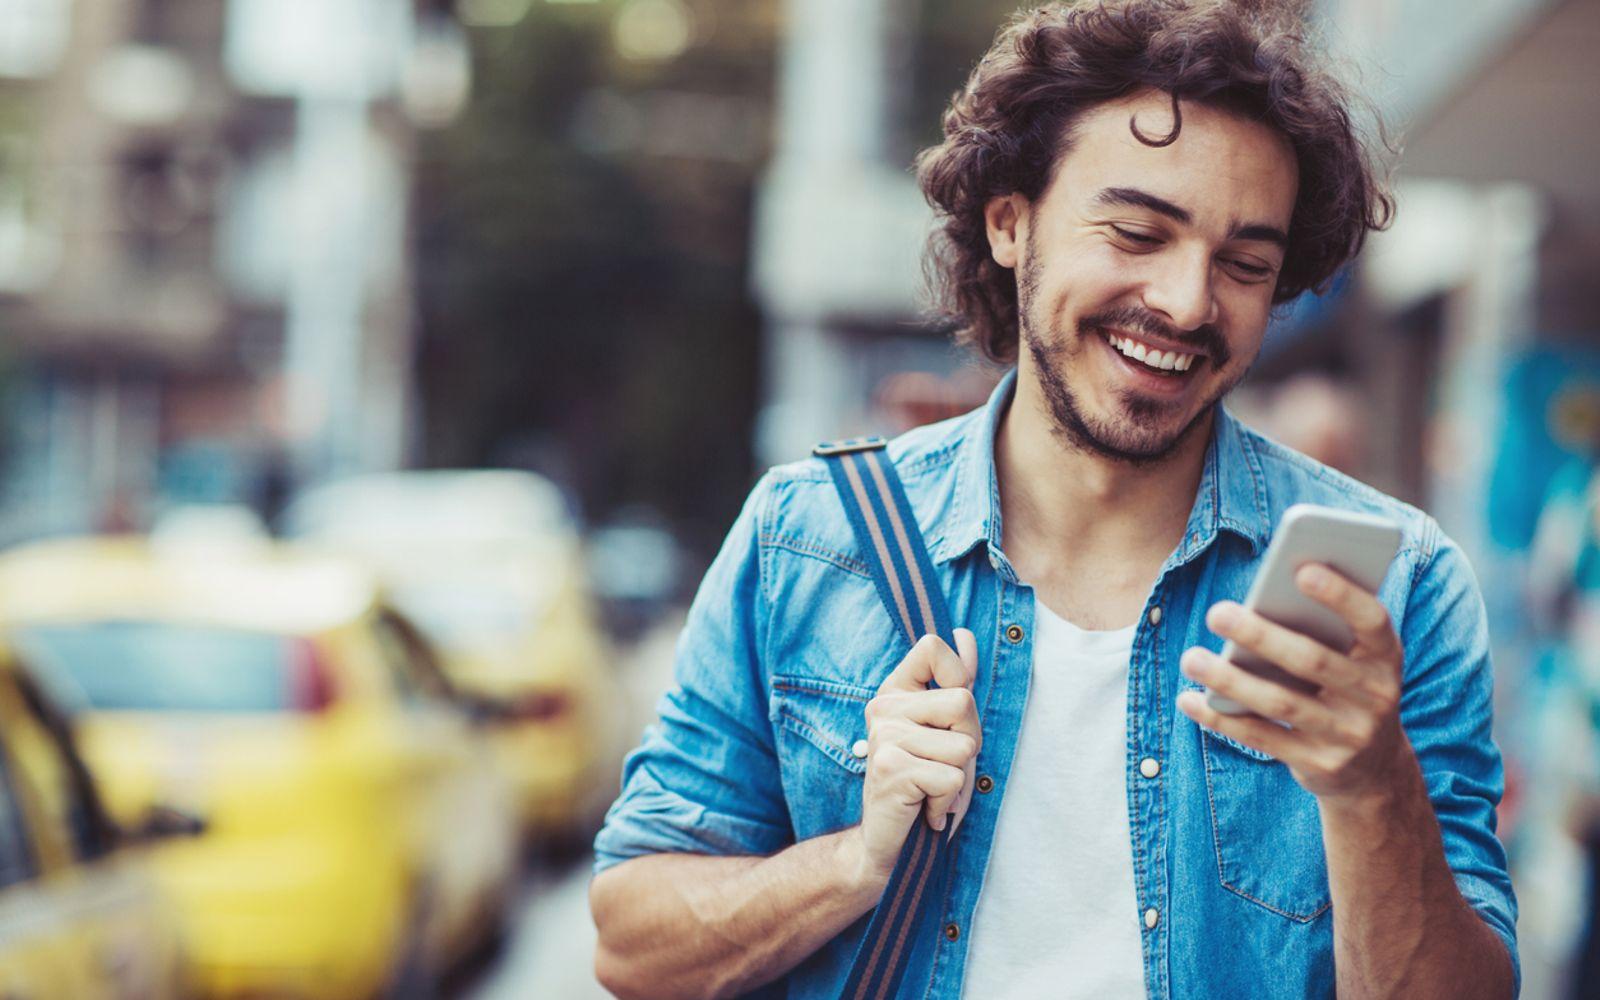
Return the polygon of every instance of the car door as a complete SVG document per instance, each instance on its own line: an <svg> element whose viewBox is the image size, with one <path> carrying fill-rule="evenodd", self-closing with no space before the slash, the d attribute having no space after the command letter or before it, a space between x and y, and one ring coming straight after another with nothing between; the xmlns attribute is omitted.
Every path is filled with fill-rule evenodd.
<svg viewBox="0 0 1600 1000"><path fill-rule="evenodd" d="M65 720L55 713L26 674L0 667L0 797L0 839L8 839L8 884L0 889L0 979L0 995L7 999L81 997L85 1000L156 1000L182 994L175 922L145 869L146 859L141 849L119 846L82 763L73 750Z"/></svg>
<svg viewBox="0 0 1600 1000"><path fill-rule="evenodd" d="M414 732L413 749L423 759L417 769L430 777L429 834L435 879L433 901L440 919L439 944L448 962L493 930L513 881L516 852L515 818L509 783L496 763L483 732L476 727L440 669L430 644L410 622L391 610L383 609L373 619L373 629L405 695L407 722Z"/></svg>
<svg viewBox="0 0 1600 1000"><path fill-rule="evenodd" d="M33 835L18 795L14 764L0 747L0 996L12 1000L27 1000L69 995L73 984L71 931L50 909L38 886L39 869ZM10 728L8 718L0 710L0 731Z"/></svg>

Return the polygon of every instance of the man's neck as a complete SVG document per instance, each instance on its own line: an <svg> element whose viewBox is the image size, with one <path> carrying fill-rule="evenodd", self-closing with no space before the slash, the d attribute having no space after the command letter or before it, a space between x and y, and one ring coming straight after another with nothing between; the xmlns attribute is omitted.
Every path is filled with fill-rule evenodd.
<svg viewBox="0 0 1600 1000"><path fill-rule="evenodd" d="M1086 574L1105 578L1110 586L1137 586L1142 579L1150 582L1181 539L1199 486L1214 416L1208 414L1167 457L1145 466L1119 461L1067 441L1055 430L1048 408L1034 386L1019 378L1015 397L1002 420L995 443L996 471L1000 489L1004 550L1023 579L1045 590L1065 574L1082 580Z"/></svg>

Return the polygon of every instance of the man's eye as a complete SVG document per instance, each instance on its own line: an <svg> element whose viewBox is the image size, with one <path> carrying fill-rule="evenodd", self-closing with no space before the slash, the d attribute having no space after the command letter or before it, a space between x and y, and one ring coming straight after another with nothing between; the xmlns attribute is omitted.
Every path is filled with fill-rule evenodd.
<svg viewBox="0 0 1600 1000"><path fill-rule="evenodd" d="M1112 224L1111 228L1116 235L1126 241L1140 247L1152 247L1162 242L1159 238L1135 231L1129 230Z"/></svg>
<svg viewBox="0 0 1600 1000"><path fill-rule="evenodd" d="M1228 262L1234 270L1245 277L1253 279L1265 278L1273 271L1271 267L1252 264L1244 261L1235 259Z"/></svg>

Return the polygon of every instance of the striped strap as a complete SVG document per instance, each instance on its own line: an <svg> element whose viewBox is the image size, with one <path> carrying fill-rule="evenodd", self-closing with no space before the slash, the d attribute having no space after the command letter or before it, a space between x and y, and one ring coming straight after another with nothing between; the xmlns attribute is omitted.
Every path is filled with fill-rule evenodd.
<svg viewBox="0 0 1600 1000"><path fill-rule="evenodd" d="M955 649L952 625L943 594L937 587L932 563L899 479L884 452L885 442L879 437L818 446L814 453L825 459L889 616L911 645L926 634L936 634ZM954 825L943 836L921 821L914 822L880 902L874 911L841 995L844 1000L885 1000L894 996L914 957L930 958L937 904L944 894L950 838Z"/></svg>

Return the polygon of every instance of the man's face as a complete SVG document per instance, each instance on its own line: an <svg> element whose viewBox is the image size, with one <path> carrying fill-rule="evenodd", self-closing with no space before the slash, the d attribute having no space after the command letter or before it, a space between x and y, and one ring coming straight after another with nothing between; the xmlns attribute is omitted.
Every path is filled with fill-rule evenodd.
<svg viewBox="0 0 1600 1000"><path fill-rule="evenodd" d="M1130 115L1147 138L1168 135L1173 120L1169 95L1150 91L1102 105L1080 118L1071 148L1058 161L1056 174L1042 195L1032 204L1017 196L991 201L988 217L996 260L1017 270L1021 343L1019 373L1041 395L1058 432L1076 446L1137 465L1160 459L1175 449L1249 369L1264 336L1297 190L1296 158L1286 140L1268 127L1210 107L1184 101L1180 137L1168 147L1150 147L1130 133ZM1009 239L1003 227L1007 202L1016 208Z"/></svg>

